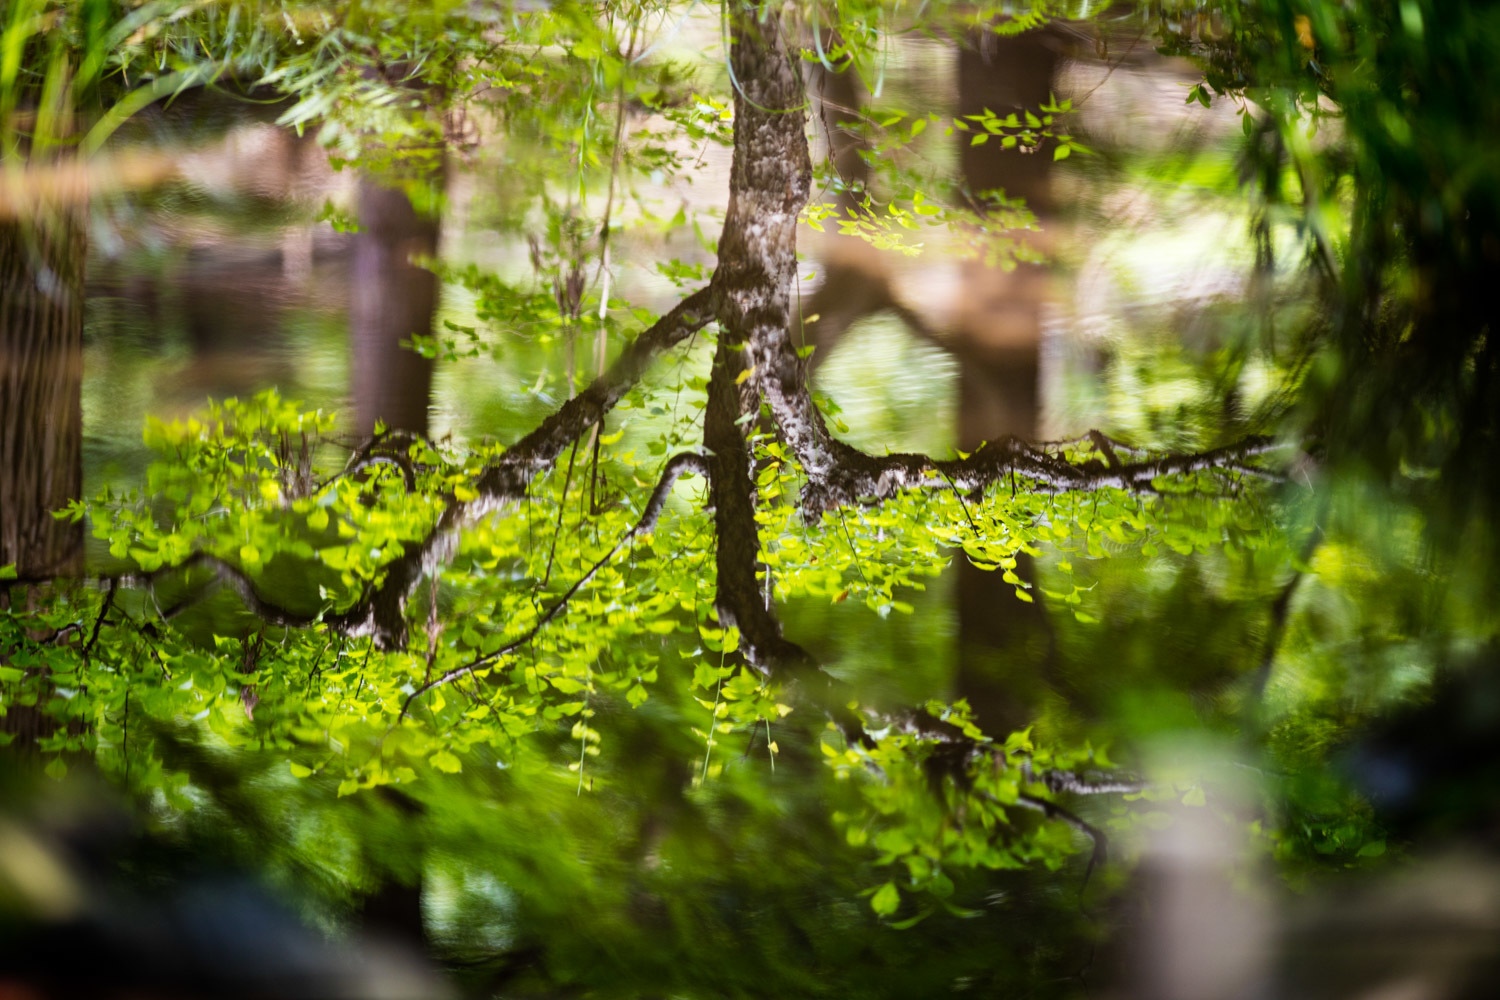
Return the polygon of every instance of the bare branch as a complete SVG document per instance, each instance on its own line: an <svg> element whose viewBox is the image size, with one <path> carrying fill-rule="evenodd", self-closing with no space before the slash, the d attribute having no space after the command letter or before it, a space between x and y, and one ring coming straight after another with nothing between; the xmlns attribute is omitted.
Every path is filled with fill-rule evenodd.
<svg viewBox="0 0 1500 1000"><path fill-rule="evenodd" d="M1048 819L1059 820L1090 838L1093 844L1093 848L1080 889L1080 893L1086 888L1093 871L1106 860L1108 839L1104 833L1064 807L1055 802L1025 793L1020 793L1017 799L1016 804L1042 813Z"/></svg>
<svg viewBox="0 0 1500 1000"><path fill-rule="evenodd" d="M1051 769L1039 772L1033 770L1030 761L1022 761L1021 770L1026 783L1042 783L1054 794L1069 793L1083 795L1114 794L1137 794L1151 787L1149 782L1132 777L1101 772L1086 772L1082 774L1067 770Z"/></svg>
<svg viewBox="0 0 1500 1000"><path fill-rule="evenodd" d="M1155 459L1113 464L1096 460L1078 464L1015 438L987 443L966 458L939 461L920 454L869 455L829 436L824 433L803 435L797 456L809 478L802 497L804 516L813 517L849 504L879 502L907 489L951 487L967 492L985 488L1012 474L1026 477L1043 491L1085 491L1111 487L1136 492L1152 491L1151 482L1158 477L1224 469L1229 462L1237 462L1241 471L1251 471L1241 460L1272 450L1277 445L1268 438L1252 437L1213 451L1165 455ZM814 406L811 413L820 426L823 419ZM798 443L788 435L795 449Z"/></svg>
<svg viewBox="0 0 1500 1000"><path fill-rule="evenodd" d="M1304 575L1302 569L1297 569L1278 593L1270 608L1270 620L1260 661L1251 679L1249 696L1257 713L1271 676L1277 654L1289 620L1292 599ZM1323 533L1320 527L1315 527L1303 545L1298 561L1302 565L1307 564L1322 541Z"/></svg>
<svg viewBox="0 0 1500 1000"><path fill-rule="evenodd" d="M82 654L87 662L91 652L98 641L103 623L113 603L118 586L118 580L111 580L95 621L89 638L83 647Z"/></svg>

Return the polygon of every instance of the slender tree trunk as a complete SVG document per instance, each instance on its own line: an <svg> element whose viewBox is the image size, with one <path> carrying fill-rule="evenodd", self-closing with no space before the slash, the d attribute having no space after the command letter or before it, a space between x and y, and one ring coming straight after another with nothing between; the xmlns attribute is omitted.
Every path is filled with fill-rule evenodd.
<svg viewBox="0 0 1500 1000"><path fill-rule="evenodd" d="M434 362L401 345L415 336L431 336L438 295L438 275L412 263L412 259L437 256L440 232L438 219L418 212L405 192L365 177L359 185L359 232L355 238L350 310L352 357L352 385L358 433L368 435L380 419L389 427L425 434L428 429L428 410Z"/></svg>
<svg viewBox="0 0 1500 1000"><path fill-rule="evenodd" d="M55 519L51 514L82 494L81 462L82 294L86 240L81 218L71 210L59 209L52 218L30 222L0 221L0 565L15 563L20 577L75 572L82 564L82 525Z"/></svg>
<svg viewBox="0 0 1500 1000"><path fill-rule="evenodd" d="M964 266L965 304L955 335L964 362L959 379L958 446L967 451L1008 436L1034 441L1038 435L1041 404L1038 385L1043 311L1049 296L1050 277L1044 265L1023 263L1010 272L972 260ZM1051 639L1042 605L1022 603L996 573L980 571L960 559L957 599L959 633L956 693L968 699L984 729L998 736L1022 727L1034 714L1037 679L1051 652ZM1049 99L1059 58L1055 33L1043 29L1005 38L988 31L973 31L960 49L958 64L959 115L1034 110ZM1051 150L1030 154L992 144L975 146L960 132L959 155L964 184L972 196L995 190L1023 199L1045 228L1054 212ZM1017 556L1016 574L1029 582L1036 578L1031 558L1023 553Z"/></svg>

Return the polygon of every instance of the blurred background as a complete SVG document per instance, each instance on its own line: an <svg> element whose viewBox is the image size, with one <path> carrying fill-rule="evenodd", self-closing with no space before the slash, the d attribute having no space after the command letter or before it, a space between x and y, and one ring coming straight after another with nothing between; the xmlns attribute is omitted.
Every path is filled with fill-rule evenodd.
<svg viewBox="0 0 1500 1000"><path fill-rule="evenodd" d="M846 799L808 745L777 762L729 757L714 789L688 791L701 747L677 704L609 714L616 748L596 765L607 791L581 796L555 772L577 743L544 737L532 759L485 761L446 781L339 796L330 781L290 779L283 756L195 739L191 727L154 732L164 772L122 789L89 770L82 750L56 757L9 748L0 808L0 996L1077 996L1197 1000L1270 997L1455 998L1490 996L1500 960L1496 656L1488 494L1384 425L1364 424L1377 444L1336 462L1322 444L1356 435L1325 415L1340 386L1316 331L1332 321L1297 194L1265 195L1264 173L1295 173L1262 108L1204 92L1205 61L1179 20L1131 8L1011 34L975 27L891 34L877 82L841 62L806 60L817 204L856 205L865 192L940 191L955 221L919 231L911 255L830 226L802 228L800 309L814 386L856 446L947 454L1006 436L1063 440L1094 429L1144 449L1201 450L1255 432L1312 441L1259 509L1285 532L1279 549L1126 549L1061 570L1061 552L1021 555L1015 574L1039 586L1089 590L1087 616L1059 598L1019 602L999 575L954 558L899 615L804 597L781 608L789 634L876 701L967 700L983 729L1094 745L1164 787L1212 790L1080 803L1079 815L1111 833L1105 866L969 873L949 908L903 929L875 919L863 897L871 859L827 819ZM44 363L78 383L76 427L12 398L1 408L12 440L48 439L49 503L139 485L151 458L141 427L268 388L334 414L351 439L382 423L454 442L519 438L604 364L588 309L608 307L663 312L712 267L731 163L727 145L677 134L660 108L621 102L624 136L664 133L691 169L653 170L649 156L563 184L581 155L579 134L519 117L446 122L448 152L392 173L355 164L316 129L280 124L293 102L266 90L211 86L145 106L121 126L81 189L82 339ZM1076 153L1056 159L910 121L1035 109L1067 101ZM653 59L684 65L706 92L727 94L718 11L694 8L655 31ZM107 561L107 542L59 527L42 562L85 568ZM689 418L664 405L631 415L628 441L681 433ZM0 200L0 226L18 227L35 175ZM1345 125L1336 116L1305 142L1337 152ZM893 154L878 122L895 113L910 138ZM607 202L618 227L600 247L597 217ZM710 355L700 343L682 364L702 375ZM591 304L581 310L569 283L587 280ZM1031 220L986 193L1022 200Z"/></svg>

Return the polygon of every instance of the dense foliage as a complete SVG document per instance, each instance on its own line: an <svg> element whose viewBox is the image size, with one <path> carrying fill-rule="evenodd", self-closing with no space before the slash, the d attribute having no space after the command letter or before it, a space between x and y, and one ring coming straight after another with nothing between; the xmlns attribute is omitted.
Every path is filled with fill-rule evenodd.
<svg viewBox="0 0 1500 1000"><path fill-rule="evenodd" d="M1488 6L1397 2L1152 5L1100 14L1091 4L722 4L720 62L659 57L699 4L239 3L12 2L0 46L0 134L10 188L42 205L49 162L108 158L151 104L194 87L282 101L278 124L315 131L337 160L442 211L444 163L500 177L491 224L532 234L529 280L423 260L474 299L474 327L455 323L410 347L455 367L518 344L566 344L555 401L519 434L436 439L396 427L355 439L340 418L267 392L144 429L154 459L139 483L109 485L55 513L92 531L99 559L65 577L13 564L0 626L0 739L38 757L51 779L93 768L173 836L231 824L235 852L340 914L384 883L418 884L444 898L428 915L445 952L494 974L611 993L915 995L913 954L946 978L1003 990L1080 964L1072 944L1100 936L1075 906L1078 889L1109 892L1125 877L1109 851L1198 808L1236 825L1289 876L1382 864L1392 833L1361 786L1333 773L1363 729L1488 642L1494 421L1490 299L1477 293L1497 251L1493 150L1476 139L1497 112L1490 79L1500 24ZM1068 96L1014 112L920 113L882 101L889 47L908 36L1015 35L1066 22L1110 39L1134 28L1204 69L1189 102L1236 102L1257 280L1223 352L1190 361L1213 415L1139 443L1092 432L1064 442L990 441L969 454L889 454L812 387L798 293L797 232L836 230L886 252L918 254L929 239L1004 270L1038 261L1037 217L1004 191L968 191L922 153L935 140L1074 162L1095 157ZM1046 656L1021 658L1010 709L988 717L936 668L935 601L959 561L995 578L1048 632ZM610 255L625 235L690 229L716 258L651 262L686 297L660 316L622 301ZM809 161L805 117L815 73L858 75L871 104L847 111L868 177ZM727 209L663 211L650 186L693 173L709 143L733 155ZM994 959L991 920L1052 928L1057 954L1012 942ZM836 621L867 634L844 659L821 642ZM878 956L862 934L910 931ZM673 957L745 949L720 967ZM1025 887L1026 904L997 917L993 901ZM1202 753L1159 759L1187 731ZM574 354L592 332L596 376ZM1247 805L1242 770L1262 778Z"/></svg>

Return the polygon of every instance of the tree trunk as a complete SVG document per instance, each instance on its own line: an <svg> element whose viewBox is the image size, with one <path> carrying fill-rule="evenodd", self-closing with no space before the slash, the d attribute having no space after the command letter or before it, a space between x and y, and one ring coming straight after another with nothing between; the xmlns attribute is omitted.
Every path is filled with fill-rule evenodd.
<svg viewBox="0 0 1500 1000"><path fill-rule="evenodd" d="M0 565L14 564L21 580L79 573L83 566L82 523L56 520L51 514L82 494L81 446L82 288L86 242L81 218L71 210L59 209L54 217L33 221L0 221ZM59 724L36 706L5 704L0 732L14 737L8 752L11 766L19 759L39 767L36 739L53 734ZM0 601L16 600L17 592L0 592Z"/></svg>
<svg viewBox="0 0 1500 1000"><path fill-rule="evenodd" d="M434 362L401 345L415 336L431 337L438 293L438 275L412 263L413 258L435 258L439 247L439 219L418 213L405 191L364 178L359 185L359 232L355 238L350 310L352 358L352 385L358 434L371 434L378 419L391 428L426 434Z"/></svg>
<svg viewBox="0 0 1500 1000"><path fill-rule="evenodd" d="M82 525L53 518L52 513L82 495L81 461L82 293L86 240L81 218L71 210L59 209L54 217L32 222L0 221L0 565L14 563L21 578L76 572L82 565Z"/></svg>
<svg viewBox="0 0 1500 1000"><path fill-rule="evenodd" d="M783 363L791 354L792 292L796 269L796 225L810 188L811 167L804 127L805 90L801 74L783 41L779 13L772 9L735 8L731 60L739 85L735 100L734 147L729 206L718 249L718 263L713 282L715 314L721 326L703 438L712 458L711 486L717 534L717 607L721 622L740 627L742 652L761 670L807 658L803 651L782 639L764 584L757 582L759 543L754 517L756 494L743 418L752 416L759 404L757 389L776 403L805 393L801 370ZM782 434L807 435L817 431L778 420ZM748 368L756 376L752 382L739 377Z"/></svg>
<svg viewBox="0 0 1500 1000"><path fill-rule="evenodd" d="M1043 310L1051 288L1045 265L1021 263L1010 272L972 260L964 265L965 307L954 334L960 356L966 359L959 378L958 444L965 452L1008 436L1034 441L1038 435L1041 404L1038 384ZM957 694L968 699L982 727L997 737L1023 727L1034 714L1039 668L1051 656L1051 639L1041 603L1022 603L996 573L980 571L961 558L957 588L958 638ZM988 31L974 31L960 48L958 64L959 115L978 114L987 109L999 115L1035 109L1049 99L1057 66L1059 39L1050 31L1038 30L1007 38ZM1022 199L1045 227L1054 211L1051 150L1028 154L993 143L974 147L960 132L959 155L964 184L972 197L994 189ZM1036 576L1030 556L1017 554L1016 574L1030 583Z"/></svg>

